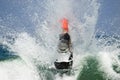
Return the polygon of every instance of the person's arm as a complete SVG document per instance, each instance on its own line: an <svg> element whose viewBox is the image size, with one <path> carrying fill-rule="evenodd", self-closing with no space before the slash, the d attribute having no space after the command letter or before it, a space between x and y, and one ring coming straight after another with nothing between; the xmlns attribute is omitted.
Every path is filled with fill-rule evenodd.
<svg viewBox="0 0 120 80"><path fill-rule="evenodd" d="M73 48L72 50L72 44L70 40L69 47L69 52L71 53L69 59L70 60L74 59L73 58L73 50L72 52Z"/></svg>
<svg viewBox="0 0 120 80"><path fill-rule="evenodd" d="M71 41L71 38L68 45L69 49L70 54L71 52L69 59L70 60L74 59L73 58L73 49Z"/></svg>
<svg viewBox="0 0 120 80"><path fill-rule="evenodd" d="M73 49L72 50L73 46L72 48L71 38L68 45L70 53L74 52L72 51Z"/></svg>

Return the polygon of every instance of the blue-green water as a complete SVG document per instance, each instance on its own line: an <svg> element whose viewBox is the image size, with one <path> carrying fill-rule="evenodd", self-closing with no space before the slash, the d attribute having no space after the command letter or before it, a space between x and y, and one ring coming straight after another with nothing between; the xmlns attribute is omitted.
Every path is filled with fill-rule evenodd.
<svg viewBox="0 0 120 80"><path fill-rule="evenodd" d="M100 71L99 70L99 63L97 59L95 58L97 57L89 57L87 59L86 58L87 64L83 66L83 68L81 72L78 77L78 80L106 80L105 76L103 75L105 75L104 72Z"/></svg>
<svg viewBox="0 0 120 80"><path fill-rule="evenodd" d="M9 47L6 45L0 44L0 61L2 61L12 59L16 59L20 57L16 55L13 53L15 52L9 51Z"/></svg>

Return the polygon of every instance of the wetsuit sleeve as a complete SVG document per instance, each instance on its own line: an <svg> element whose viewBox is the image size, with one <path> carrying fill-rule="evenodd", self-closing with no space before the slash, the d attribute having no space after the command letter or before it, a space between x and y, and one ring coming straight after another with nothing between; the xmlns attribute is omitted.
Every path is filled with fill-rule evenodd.
<svg viewBox="0 0 120 80"><path fill-rule="evenodd" d="M61 40L62 34L59 34L59 40Z"/></svg>
<svg viewBox="0 0 120 80"><path fill-rule="evenodd" d="M69 47L70 55L69 60L72 60L73 58L73 49L71 41L70 40Z"/></svg>
<svg viewBox="0 0 120 80"><path fill-rule="evenodd" d="M69 50L72 54L73 51L73 48L72 43L69 43Z"/></svg>

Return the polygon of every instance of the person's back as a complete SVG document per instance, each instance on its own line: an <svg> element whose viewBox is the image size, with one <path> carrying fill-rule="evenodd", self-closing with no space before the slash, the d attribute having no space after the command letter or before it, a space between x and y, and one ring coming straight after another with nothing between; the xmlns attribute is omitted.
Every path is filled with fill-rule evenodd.
<svg viewBox="0 0 120 80"><path fill-rule="evenodd" d="M62 30L63 28L62 34L60 34L58 46L57 53L58 51L57 56L57 58L54 63L54 64L57 70L58 69L71 69L73 64L73 54L71 40L70 35L67 33L69 32L68 27L68 21L65 17L62 21Z"/></svg>
<svg viewBox="0 0 120 80"><path fill-rule="evenodd" d="M65 34L60 34L59 42L58 46L58 50L60 53L64 53L68 51L69 49L69 45L71 40L70 39L70 35L67 33L63 33Z"/></svg>

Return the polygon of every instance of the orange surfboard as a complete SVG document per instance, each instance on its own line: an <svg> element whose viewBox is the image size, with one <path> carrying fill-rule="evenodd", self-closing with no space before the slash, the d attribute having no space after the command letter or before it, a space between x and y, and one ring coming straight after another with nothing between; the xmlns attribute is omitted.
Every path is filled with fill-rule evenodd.
<svg viewBox="0 0 120 80"><path fill-rule="evenodd" d="M64 17L61 21L62 23L62 27L63 31L68 32L69 31L68 26L68 20L65 18Z"/></svg>

